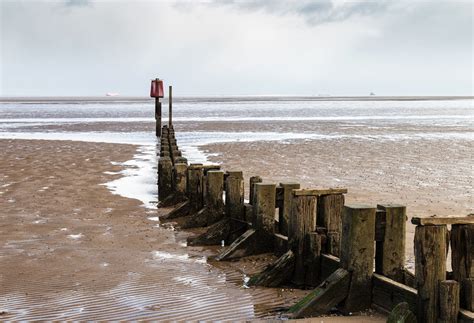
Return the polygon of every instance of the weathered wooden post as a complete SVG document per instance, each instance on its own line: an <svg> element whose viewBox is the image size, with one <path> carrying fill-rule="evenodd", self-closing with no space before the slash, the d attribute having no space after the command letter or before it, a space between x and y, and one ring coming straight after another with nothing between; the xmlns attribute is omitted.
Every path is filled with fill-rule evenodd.
<svg viewBox="0 0 474 323"><path fill-rule="evenodd" d="M469 281L466 279L474 278L474 224L453 224L450 237L451 241L451 260L453 272L453 279L461 283L461 306L468 309L471 304L472 307L472 301L470 305L468 299L474 298L472 288L468 287ZM471 294L469 296L469 290Z"/></svg>
<svg viewBox="0 0 474 323"><path fill-rule="evenodd" d="M344 312L353 312L368 309L371 305L371 281L373 272L374 250L375 224L375 208L364 205L346 205L343 212L342 225L341 250L341 267L345 269L351 273L351 280L349 289L349 293L343 305Z"/></svg>
<svg viewBox="0 0 474 323"><path fill-rule="evenodd" d="M203 182L202 184L203 176L203 165L195 163L196 164L192 164L188 167L187 180L187 190L188 196L191 206L195 210L200 210L203 206Z"/></svg>
<svg viewBox="0 0 474 323"><path fill-rule="evenodd" d="M326 194L320 196L318 199L318 225L327 228L326 250L330 255L340 256L340 239L342 228L342 215L345 199L343 194Z"/></svg>
<svg viewBox="0 0 474 323"><path fill-rule="evenodd" d="M460 306L460 286L458 282L454 280L445 280L439 282L439 317L436 323L457 323Z"/></svg>
<svg viewBox="0 0 474 323"><path fill-rule="evenodd" d="M317 195L308 195L305 190L292 190L291 215L289 219L288 238L288 242L295 256L295 268L292 282L299 286L303 286L305 283L305 274L306 270L305 261L305 257L307 253L305 249L305 242L309 233L315 231L316 227Z"/></svg>
<svg viewBox="0 0 474 323"><path fill-rule="evenodd" d="M209 210L208 219L208 225L217 222L221 218L224 211L223 193L224 187L224 172L219 170L208 170L206 177L206 193L204 202L206 206Z"/></svg>
<svg viewBox="0 0 474 323"><path fill-rule="evenodd" d="M466 309L474 312L474 278L467 278L462 281L461 285L462 287L461 291L462 291L461 297L462 303L461 301L461 306Z"/></svg>
<svg viewBox="0 0 474 323"><path fill-rule="evenodd" d="M257 250L265 251L269 251L273 249L273 245L275 220L275 206L276 184L256 183L255 186L255 196L254 215L257 233L259 237L258 246L256 246Z"/></svg>
<svg viewBox="0 0 474 323"><path fill-rule="evenodd" d="M255 201L255 185L256 183L260 183L263 181L261 177L259 176L251 176L249 180L249 204L254 205Z"/></svg>
<svg viewBox="0 0 474 323"><path fill-rule="evenodd" d="M406 207L401 205L393 204L376 205L380 212L377 212L377 222L382 222L380 234L376 236L375 272L398 282L404 283L405 248L406 222Z"/></svg>
<svg viewBox="0 0 474 323"><path fill-rule="evenodd" d="M158 165L158 193L159 201L162 201L172 194L173 188L173 167L172 162L170 157L160 157Z"/></svg>
<svg viewBox="0 0 474 323"><path fill-rule="evenodd" d="M169 125L169 129L171 129L173 128L172 117L172 87L170 84L169 89L169 119L168 121Z"/></svg>
<svg viewBox="0 0 474 323"><path fill-rule="evenodd" d="M286 182L284 183L280 183L279 185L282 191L282 197L281 204L279 208L279 231L283 236L288 236L288 230L291 213L291 204L293 197L292 190L300 188L300 183Z"/></svg>
<svg viewBox="0 0 474 323"><path fill-rule="evenodd" d="M178 196L179 198L183 198L186 194L187 180L187 169L188 167L186 163L175 163L174 168L174 190Z"/></svg>
<svg viewBox="0 0 474 323"><path fill-rule="evenodd" d="M239 220L244 220L244 186L243 171L227 171L226 175L225 184L225 212L228 217Z"/></svg>
<svg viewBox="0 0 474 323"><path fill-rule="evenodd" d="M419 322L434 323L437 321L439 310L439 282L446 280L446 236L447 230L446 225L418 225L415 230L415 239L414 243L415 253L415 271L418 294L418 303L417 316Z"/></svg>

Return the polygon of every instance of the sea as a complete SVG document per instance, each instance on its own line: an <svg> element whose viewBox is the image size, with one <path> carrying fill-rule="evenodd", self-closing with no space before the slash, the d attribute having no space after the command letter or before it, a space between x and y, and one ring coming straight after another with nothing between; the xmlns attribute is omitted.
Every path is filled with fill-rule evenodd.
<svg viewBox="0 0 474 323"><path fill-rule="evenodd" d="M209 154L200 147L215 143L269 141L279 141L289 143L293 140L327 141L345 139L379 141L449 140L453 142L472 143L474 139L474 99L470 97L364 97L274 97L179 97L173 99L172 119L180 149L190 162L208 163ZM156 147L158 143L155 133L155 100L147 98L0 98L0 139L66 140L136 145L138 149L134 158L124 163L123 178L105 184L113 193L141 200L145 207L156 208ZM164 100L162 104L163 124L168 124L169 101Z"/></svg>

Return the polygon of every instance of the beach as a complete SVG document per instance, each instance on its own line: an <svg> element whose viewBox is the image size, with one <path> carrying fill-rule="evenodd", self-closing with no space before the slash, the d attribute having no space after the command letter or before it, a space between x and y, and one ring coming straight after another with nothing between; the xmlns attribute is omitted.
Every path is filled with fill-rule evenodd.
<svg viewBox="0 0 474 323"><path fill-rule="evenodd" d="M244 287L245 280L275 258L271 255L257 256L231 263L216 263L210 259L221 247L203 248L186 246L186 239L200 230L180 230L177 223L162 221L169 209L156 209L156 143L150 105L147 100L125 104L112 101L105 103L8 103L0 107L0 197L0 248L1 318L7 320L28 320L40 318L54 320L131 320L135 319L184 320L235 320L274 318L307 292L298 290ZM346 202L371 204L396 203L407 205L407 216L464 215L473 212L472 175L472 100L398 101L294 101L237 100L224 102L186 101L176 103L175 129L181 149L191 162L219 163L224 170L243 170L246 184L250 176L259 175L267 182L298 182L304 187L347 187ZM407 267L413 271L413 226L407 222ZM359 321L385 321L380 315L369 313Z"/></svg>

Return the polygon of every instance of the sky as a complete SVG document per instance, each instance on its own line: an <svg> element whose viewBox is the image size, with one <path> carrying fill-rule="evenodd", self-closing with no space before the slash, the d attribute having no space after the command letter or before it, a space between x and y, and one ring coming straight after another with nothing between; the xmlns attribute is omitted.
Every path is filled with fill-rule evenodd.
<svg viewBox="0 0 474 323"><path fill-rule="evenodd" d="M72 0L54 1L0 0L0 96L101 96L108 92L115 92L125 96L148 96L151 78L160 77L166 86L173 85L173 94L177 96L252 95L366 95L372 92L378 95L474 95L474 26L474 1L425 1L261 0L249 1L162 1Z"/></svg>

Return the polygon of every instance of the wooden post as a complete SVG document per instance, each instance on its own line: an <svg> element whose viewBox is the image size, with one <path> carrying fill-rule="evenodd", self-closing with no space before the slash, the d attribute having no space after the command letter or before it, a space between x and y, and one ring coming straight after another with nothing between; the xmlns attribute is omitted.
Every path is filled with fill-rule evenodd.
<svg viewBox="0 0 474 323"><path fill-rule="evenodd" d="M206 177L206 187L205 204L209 209L209 216L208 223L213 223L217 221L222 215L224 210L223 193L224 187L224 172L219 170L208 170Z"/></svg>
<svg viewBox="0 0 474 323"><path fill-rule="evenodd" d="M187 193L191 204L194 209L197 210L201 209L203 206L203 187L202 183L203 177L203 164L192 164L188 167L187 182Z"/></svg>
<svg viewBox="0 0 474 323"><path fill-rule="evenodd" d="M302 286L305 282L305 244L306 236L311 232L315 231L316 227L317 196L305 195L299 196L295 195L293 190L292 199L292 204L291 215L289 219L288 237L289 245L295 255L295 267L294 276L292 281L297 285Z"/></svg>
<svg viewBox="0 0 474 323"><path fill-rule="evenodd" d="M327 228L327 236L326 249L327 253L337 256L340 256L340 239L342 228L342 215L345 199L343 194L331 194L320 196L318 200L318 225Z"/></svg>
<svg viewBox="0 0 474 323"><path fill-rule="evenodd" d="M364 205L348 205L344 207L342 222L341 253L341 267L351 272L351 281L349 290L349 294L344 303L343 311L352 312L368 309L371 305L371 281L373 272L374 250L375 226L375 208Z"/></svg>
<svg viewBox="0 0 474 323"><path fill-rule="evenodd" d="M186 195L187 177L187 164L183 163L175 163L174 168L174 189L176 193L182 196Z"/></svg>
<svg viewBox="0 0 474 323"><path fill-rule="evenodd" d="M439 309L439 317L436 323L457 323L460 306L460 287L458 282L454 280L445 280L439 282L439 300L440 304Z"/></svg>
<svg viewBox="0 0 474 323"><path fill-rule="evenodd" d="M473 294L469 295L469 287L463 282L467 279L474 278L474 224L468 224L460 225L458 224L453 224L452 226L450 238L451 242L451 260L453 272L453 279L461 283L461 307L469 309L469 304L468 300ZM465 290L467 286L468 290ZM470 291L472 294L472 289Z"/></svg>
<svg viewBox="0 0 474 323"><path fill-rule="evenodd" d="M156 129L156 135L157 137L161 137L161 131L162 127L161 122L161 113L162 115L161 108L161 102L160 102L158 97L156 97L155 100L155 111ZM157 77L156 79L157 85L159 80Z"/></svg>
<svg viewBox="0 0 474 323"><path fill-rule="evenodd" d="M474 312L474 278L467 278L462 281L461 290L461 307L462 307L470 311Z"/></svg>
<svg viewBox="0 0 474 323"><path fill-rule="evenodd" d="M305 262L305 287L315 287L319 284L320 280L320 270L321 264L320 257L322 249L322 235L315 232L311 232L306 235L304 250L305 254L304 256Z"/></svg>
<svg viewBox="0 0 474 323"><path fill-rule="evenodd" d="M169 123L169 129L171 129L173 128L172 117L172 87L170 84L169 89Z"/></svg>
<svg viewBox="0 0 474 323"><path fill-rule="evenodd" d="M438 317L439 299L439 282L446 280L446 225L430 225L426 226L417 226L415 230L415 239L414 243L415 253L415 267L416 281L418 293L418 303L417 316L419 322L435 323Z"/></svg>
<svg viewBox="0 0 474 323"><path fill-rule="evenodd" d="M262 182L262 178L259 176L251 176L249 180L249 204L254 205L255 201L255 185L256 183L260 183Z"/></svg>
<svg viewBox="0 0 474 323"><path fill-rule="evenodd" d="M453 278L459 282L466 278L474 278L474 224L467 224L463 225L453 224L451 232L452 265L453 273Z"/></svg>
<svg viewBox="0 0 474 323"><path fill-rule="evenodd" d="M170 157L160 157L158 165L158 169L159 185L158 189L159 189L158 195L159 197L159 201L162 201L172 194L173 180L173 166Z"/></svg>
<svg viewBox="0 0 474 323"><path fill-rule="evenodd" d="M301 188L299 183L293 183L287 182L285 183L281 183L279 184L283 191L282 203L279 208L279 231L283 236L288 236L289 219L291 215L291 204L293 196L292 195L292 190Z"/></svg>
<svg viewBox="0 0 474 323"><path fill-rule="evenodd" d="M255 186L255 196L254 215L257 231L259 238L259 246L256 247L260 250L272 250L274 241L275 211L275 206L276 184L271 184L257 183Z"/></svg>
<svg viewBox="0 0 474 323"><path fill-rule="evenodd" d="M403 271L405 264L405 245L406 223L406 207L401 205L391 204L385 204L381 205L377 205L377 208L383 211L376 214L382 217L381 221L385 223L382 237L376 243L375 272L385 276L400 283L404 283L404 275Z"/></svg>
<svg viewBox="0 0 474 323"><path fill-rule="evenodd" d="M227 217L229 217L240 220L243 220L245 215L244 212L244 186L243 175L242 171L228 171L225 182L225 212Z"/></svg>

